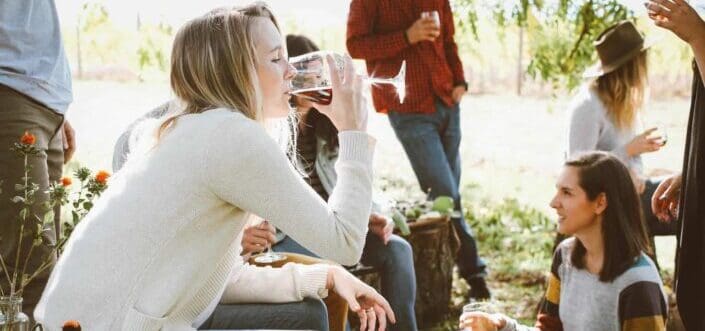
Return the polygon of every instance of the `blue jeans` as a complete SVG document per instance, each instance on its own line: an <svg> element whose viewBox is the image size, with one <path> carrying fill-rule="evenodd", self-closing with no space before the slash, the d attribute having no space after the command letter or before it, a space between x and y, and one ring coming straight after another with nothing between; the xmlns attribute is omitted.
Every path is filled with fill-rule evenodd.
<svg viewBox="0 0 705 331"><path fill-rule="evenodd" d="M272 303L256 304L219 304L210 317L198 329L202 330L258 329L316 330L328 331L328 317L325 304L319 299L307 298L300 302L276 304Z"/></svg>
<svg viewBox="0 0 705 331"><path fill-rule="evenodd" d="M460 274L464 279L469 280L474 277L484 277L486 273L486 264L478 255L477 246L471 230L462 215L461 198L459 192L459 186L461 171L461 162L459 152L461 137L459 105L449 107L437 100L435 113L430 114L389 112L388 117L391 125L406 152L421 188L425 192L430 192L428 197L432 199L438 196L448 196L454 199L455 210L460 212L460 216L451 219L460 241L460 247L456 260Z"/></svg>
<svg viewBox="0 0 705 331"><path fill-rule="evenodd" d="M376 234L368 233L361 261L365 265L371 266L380 270L382 295L389 303L396 316L397 324L388 324L388 330L418 330L414 310L416 287L416 280L411 246L401 237L393 235L386 246ZM271 248L278 252L292 252L317 257L314 253L305 248L288 236Z"/></svg>

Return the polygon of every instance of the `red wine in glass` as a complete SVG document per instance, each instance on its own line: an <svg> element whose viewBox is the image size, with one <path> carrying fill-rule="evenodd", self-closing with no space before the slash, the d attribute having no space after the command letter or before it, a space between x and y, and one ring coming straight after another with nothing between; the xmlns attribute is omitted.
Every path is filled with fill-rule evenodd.
<svg viewBox="0 0 705 331"><path fill-rule="evenodd" d="M320 88L315 88L296 91L292 93L294 95L310 101L316 103L323 105L328 105L331 103L332 97L333 92L331 87L318 87Z"/></svg>

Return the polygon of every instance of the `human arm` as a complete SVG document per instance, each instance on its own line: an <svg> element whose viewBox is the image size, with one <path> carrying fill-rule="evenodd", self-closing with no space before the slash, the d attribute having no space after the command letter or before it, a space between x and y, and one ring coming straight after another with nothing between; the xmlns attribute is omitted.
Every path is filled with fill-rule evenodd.
<svg viewBox="0 0 705 331"><path fill-rule="evenodd" d="M371 202L371 192L372 172L371 168L374 140L365 133L357 131L347 131L339 133L340 151L336 169L338 181L327 203L303 181L274 141L268 136L261 125L243 117L222 122L213 132L212 144L208 149L206 156L207 163L204 169L205 181L215 195L226 202L267 220L298 242L318 255L345 265L352 265L358 262L365 239Z"/></svg>
<svg viewBox="0 0 705 331"><path fill-rule="evenodd" d="M667 304L660 287L658 283L649 281L640 281L626 287L619 295L619 312L620 330L627 331L661 331L665 330L665 326L667 313Z"/></svg>
<svg viewBox="0 0 705 331"><path fill-rule="evenodd" d="M68 120L65 120L62 126L63 149L64 151L64 163L66 164L71 160L76 149L76 145L75 132Z"/></svg>
<svg viewBox="0 0 705 331"><path fill-rule="evenodd" d="M655 191L651 199L651 206L655 216L660 220L664 222L670 222L676 218L680 200L680 194L682 183L682 173L677 173L661 182Z"/></svg>
<svg viewBox="0 0 705 331"><path fill-rule="evenodd" d="M656 25L672 32L681 39L690 45L694 53L696 62L698 66L702 80L705 81L705 23L692 6L687 2L683 0L651 0L644 3L649 12L649 17L653 20Z"/></svg>
<svg viewBox="0 0 705 331"><path fill-rule="evenodd" d="M346 44L348 51L353 58L359 58L367 60L378 60L396 57L406 48L423 41L432 41L440 35L440 31L432 18L418 18L411 26L394 31L382 33L375 32L375 15L379 15L377 11L378 7L374 0L353 0L350 5L347 25Z"/></svg>
<svg viewBox="0 0 705 331"><path fill-rule="evenodd" d="M368 326L371 331L377 325L383 330L388 320L394 323L396 318L387 301L372 288L355 277L339 266L319 263L311 265L306 265L295 263L287 263L282 268L261 267L239 264L228 281L220 302L228 304L237 303L273 303L296 302L308 298L323 298L327 296L328 290L333 290L348 303L349 308L358 315L362 326Z"/></svg>
<svg viewBox="0 0 705 331"><path fill-rule="evenodd" d="M449 2L446 0L440 16L443 18L441 23L442 27L443 48L444 48L446 59L453 75L453 89L451 95L454 101L457 103L461 102L462 97L467 91L468 88L464 73L463 65L458 52L458 47L454 39L455 28L454 24L453 15Z"/></svg>

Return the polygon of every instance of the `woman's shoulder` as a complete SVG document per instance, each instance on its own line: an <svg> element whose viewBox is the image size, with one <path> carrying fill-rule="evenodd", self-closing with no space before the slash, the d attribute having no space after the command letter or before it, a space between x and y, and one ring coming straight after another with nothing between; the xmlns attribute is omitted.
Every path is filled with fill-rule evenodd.
<svg viewBox="0 0 705 331"><path fill-rule="evenodd" d="M556 253L564 254L568 254L569 255L572 251L575 244L575 239L574 237L570 237L560 242L556 248Z"/></svg>
<svg viewBox="0 0 705 331"><path fill-rule="evenodd" d="M619 293L619 302L622 318L626 320L647 317L666 318L668 304L662 281L654 264L645 254L642 254L628 270L618 277L615 281L616 286Z"/></svg>
<svg viewBox="0 0 705 331"><path fill-rule="evenodd" d="M627 287L630 284L641 282L652 282L662 284L659 272L654 263L646 254L642 253L628 269L620 276Z"/></svg>
<svg viewBox="0 0 705 331"><path fill-rule="evenodd" d="M555 250L553 259L552 264L552 272L558 275L562 267L565 266L570 267L570 257L575 244L575 238L571 237L564 240L559 244L557 246Z"/></svg>
<svg viewBox="0 0 705 331"><path fill-rule="evenodd" d="M219 135L239 135L242 139L246 139L252 135L259 136L259 134L266 135L266 131L263 125L256 121L249 118L239 111L226 108L216 108L197 114L187 115L188 120L193 121L204 127L206 130L213 131Z"/></svg>
<svg viewBox="0 0 705 331"><path fill-rule="evenodd" d="M578 115L587 116L585 115L600 116L605 114L604 107L599 97L594 89L589 86L583 86L577 94L573 98L570 104L570 108L574 116Z"/></svg>

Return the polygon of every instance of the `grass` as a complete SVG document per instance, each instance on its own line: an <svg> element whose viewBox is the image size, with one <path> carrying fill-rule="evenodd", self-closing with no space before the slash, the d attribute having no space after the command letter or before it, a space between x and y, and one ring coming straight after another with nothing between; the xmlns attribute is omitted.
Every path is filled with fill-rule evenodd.
<svg viewBox="0 0 705 331"><path fill-rule="evenodd" d="M544 277L549 268L553 235L553 212L547 205L554 192L554 179L564 157L569 96L553 98L520 97L510 94L465 97L461 106L463 138L461 149L463 168L461 189L468 218L477 234L480 251L492 270L489 282L502 311L527 323L533 321L536 305L544 290ZM78 81L74 83L75 95L68 117L77 131L78 149L74 160L93 169L110 169L113 145L120 133L137 117L170 98L168 83L128 83ZM407 159L385 116L371 113L369 131L378 139L375 166L377 187L393 198L404 199L423 197ZM689 101L681 97L650 102L644 115L645 126L662 125L668 129L669 144L657 153L646 155L644 161L648 173L663 173L681 170ZM659 237L656 246L664 277L669 285L674 266L675 238ZM468 288L464 281L456 279L454 284L453 313L435 330L454 330Z"/></svg>

